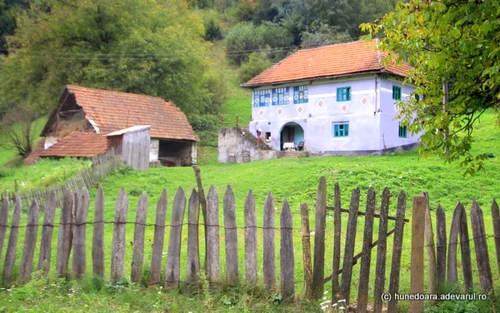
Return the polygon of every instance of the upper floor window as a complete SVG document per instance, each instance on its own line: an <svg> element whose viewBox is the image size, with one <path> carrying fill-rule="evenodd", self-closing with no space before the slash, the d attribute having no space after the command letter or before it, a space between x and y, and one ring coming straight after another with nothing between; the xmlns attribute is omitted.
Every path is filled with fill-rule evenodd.
<svg viewBox="0 0 500 313"><path fill-rule="evenodd" d="M350 101L351 99L351 87L340 87L342 88L337 88L337 100L338 102L345 101Z"/></svg>
<svg viewBox="0 0 500 313"><path fill-rule="evenodd" d="M395 100L401 100L401 87L397 86L393 86L392 94L392 98Z"/></svg>
<svg viewBox="0 0 500 313"><path fill-rule="evenodd" d="M406 138L408 137L407 126L405 125L399 124L399 137L402 138Z"/></svg>
<svg viewBox="0 0 500 313"><path fill-rule="evenodd" d="M308 86L297 86L293 87L293 102L294 104L298 104L307 103L308 101Z"/></svg>
<svg viewBox="0 0 500 313"><path fill-rule="evenodd" d="M269 106L271 102L271 90L269 89L266 89L262 90L254 90L254 101L253 105L254 107L258 107Z"/></svg>
<svg viewBox="0 0 500 313"><path fill-rule="evenodd" d="M347 122L340 122L338 123L333 123L333 137L348 137L349 133L349 123Z"/></svg>
<svg viewBox="0 0 500 313"><path fill-rule="evenodd" d="M288 105L289 103L289 87L284 87L282 88L276 88L272 89L272 104L273 106L280 105Z"/></svg>

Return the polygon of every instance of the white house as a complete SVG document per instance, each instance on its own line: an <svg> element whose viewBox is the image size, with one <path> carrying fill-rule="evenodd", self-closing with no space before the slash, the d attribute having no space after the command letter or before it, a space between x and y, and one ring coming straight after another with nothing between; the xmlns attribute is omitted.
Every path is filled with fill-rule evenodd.
<svg viewBox="0 0 500 313"><path fill-rule="evenodd" d="M419 140L419 136L410 134L405 126L396 117L398 108L395 104L398 99L408 99L415 87L402 84L412 66L405 63L388 65L383 63L383 54L375 48L376 42L357 41L311 49L300 50L243 84L242 87L252 89L252 120L249 127L254 136L259 129L273 150L281 150L300 147L314 155L379 153L399 147L408 148L415 146Z"/></svg>

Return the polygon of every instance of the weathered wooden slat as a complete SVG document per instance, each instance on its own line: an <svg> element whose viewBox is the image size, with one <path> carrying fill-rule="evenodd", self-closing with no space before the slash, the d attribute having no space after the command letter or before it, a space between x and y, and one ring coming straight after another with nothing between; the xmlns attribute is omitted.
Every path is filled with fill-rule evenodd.
<svg viewBox="0 0 500 313"><path fill-rule="evenodd" d="M0 212L0 260L2 254L5 238L6 231L8 226L7 224L8 222L9 206L10 206L8 198L5 195L2 200L2 206Z"/></svg>
<svg viewBox="0 0 500 313"><path fill-rule="evenodd" d="M38 222L39 208L36 199L34 199L29 210L28 222L27 223L25 239L19 275L19 280L21 283L25 283L29 281L31 275L33 264L34 253L37 239L38 227Z"/></svg>
<svg viewBox="0 0 500 313"><path fill-rule="evenodd" d="M427 259L428 267L427 265L428 282L427 280L428 288L428 292L434 294L436 293L436 276L437 278L436 269L436 252L435 247L433 227L430 212L429 198L427 192L424 192L420 195L426 198L426 207L425 211L424 228L424 233L426 245Z"/></svg>
<svg viewBox="0 0 500 313"><path fill-rule="evenodd" d="M209 190L207 197L207 245L206 249L207 255L207 278L212 288L217 287L220 282L220 244L219 240L220 236L219 231L219 198L214 186L212 185Z"/></svg>
<svg viewBox="0 0 500 313"><path fill-rule="evenodd" d="M334 229L333 262L332 285L332 303L336 302L338 299L340 289L339 278L340 261L341 245L341 199L340 188L338 183L336 183L334 189Z"/></svg>
<svg viewBox="0 0 500 313"><path fill-rule="evenodd" d="M37 269L43 271L46 275L49 271L51 262L51 249L53 233L54 223L54 219L56 204L56 194L54 190L48 192L44 214L44 215L41 244L40 249L39 259Z"/></svg>
<svg viewBox="0 0 500 313"><path fill-rule="evenodd" d="M188 217L188 253L187 282L191 284L198 282L198 276L200 269L199 241L199 210L200 206L199 201L199 196L195 189L193 189L189 200Z"/></svg>
<svg viewBox="0 0 500 313"><path fill-rule="evenodd" d="M346 300L347 305L350 301L350 290L352 275L352 269L353 259L355 244L356 235L357 217L357 212L359 208L360 190L357 188L352 190L351 196L350 207L350 211L348 219L348 225L347 229L343 263L342 274L342 282L340 288L342 297Z"/></svg>
<svg viewBox="0 0 500 313"><path fill-rule="evenodd" d="M491 206L491 211L493 226L494 232L494 236L496 251L496 256L498 271L500 275L500 214L499 207L495 199L493 199Z"/></svg>
<svg viewBox="0 0 500 313"><path fill-rule="evenodd" d="M126 239L126 226L128 206L128 198L126 193L124 189L122 188L116 202L115 209L115 216L112 246L111 264L110 279L113 282L117 282L123 278L124 263Z"/></svg>
<svg viewBox="0 0 500 313"><path fill-rule="evenodd" d="M406 202L406 195L404 191L401 191L398 197L398 200L396 216L396 222L394 230L393 252L392 255L391 269L389 291L389 295L394 295L399 292L400 268L401 264L402 247L405 220ZM387 312L398 312L398 303L397 299L393 299L388 303Z"/></svg>
<svg viewBox="0 0 500 313"><path fill-rule="evenodd" d="M446 263L447 255L446 250L447 246L446 229L446 216L442 207L439 204L436 211L437 238L437 253L436 257L437 263L436 267L437 273L437 283L438 291L440 291L445 282L446 278Z"/></svg>
<svg viewBox="0 0 500 313"><path fill-rule="evenodd" d="M59 230L57 255L56 266L57 272L59 277L66 277L68 273L68 266L69 258L72 246L73 232L73 219L74 195L68 188L64 192L63 201L63 205L61 209L60 224Z"/></svg>
<svg viewBox="0 0 500 313"><path fill-rule="evenodd" d="M238 258L237 231L235 209L235 197L230 185L228 185L225 193L223 206L224 214L225 245L226 259L226 283L230 286L236 286L239 282Z"/></svg>
<svg viewBox="0 0 500 313"><path fill-rule="evenodd" d="M207 229L206 225L208 225L207 220L207 201L205 197L205 193L201 177L201 172L198 166L193 164L192 168L193 168L197 184L200 207L202 215L204 227L205 241L205 252L204 267L206 272L207 264L207 255L206 250L208 246L208 242Z"/></svg>
<svg viewBox="0 0 500 313"><path fill-rule="evenodd" d="M3 278L5 282L10 282L12 278L13 269L15 262L16 256L19 227L22 204L21 200L16 194L15 201L14 211L13 213L9 238L4 266L3 273Z"/></svg>
<svg viewBox="0 0 500 313"><path fill-rule="evenodd" d="M323 285L324 271L325 241L326 215L326 181L325 177L321 177L319 181L316 200L315 225L314 262L312 284L312 297L315 299L320 299L323 297L324 283Z"/></svg>
<svg viewBox="0 0 500 313"><path fill-rule="evenodd" d="M460 225L461 215L464 210L463 204L459 202L457 204L453 214L451 226L450 230L448 250L447 273L447 280L450 285L454 285L457 281L457 250L458 236L460 232Z"/></svg>
<svg viewBox="0 0 500 313"><path fill-rule="evenodd" d="M367 196L366 215L365 220L364 231L363 246L360 270L359 279L358 295L357 312L366 312L367 308L368 300L368 288L370 272L371 252L371 247L373 236L373 226L375 206L376 197L375 192L371 186L368 192Z"/></svg>
<svg viewBox="0 0 500 313"><path fill-rule="evenodd" d="M256 229L257 225L256 223L255 202L255 198L251 190L250 190L247 195L245 202L244 214L245 216L245 267L246 275L245 275L247 284L253 285L257 283L258 279L257 268L257 233Z"/></svg>
<svg viewBox="0 0 500 313"><path fill-rule="evenodd" d="M381 205L379 222L378 243L377 252L375 285L374 288L374 312L379 313L382 311L382 301L381 297L384 292L385 284L385 270L386 264L387 242L388 213L389 208L390 196L390 192L388 188L384 188L382 195L382 200Z"/></svg>
<svg viewBox="0 0 500 313"><path fill-rule="evenodd" d="M411 259L411 272L410 294L424 293L424 239L425 223L421 223L425 220L425 210L427 206L425 197L413 197L412 214L412 236ZM410 302L409 312L413 313L422 312L423 308L423 300L416 300Z"/></svg>
<svg viewBox="0 0 500 313"><path fill-rule="evenodd" d="M477 265L480 284L481 290L485 292L492 290L493 286L492 278L491 269L490 265L485 232L483 215L482 211L474 199L472 206L471 213L471 223L474 239Z"/></svg>
<svg viewBox="0 0 500 313"><path fill-rule="evenodd" d="M294 260L293 237L293 222L290 207L286 199L285 199L283 203L280 219L280 229L281 233L280 248L280 277L281 295L283 300L286 300L293 296L295 291L294 287L295 283L294 274Z"/></svg>
<svg viewBox="0 0 500 313"><path fill-rule="evenodd" d="M302 238L303 259L304 273L304 292L306 299L312 299L312 267L311 258L310 235L309 210L307 203L302 203L300 207L301 211Z"/></svg>
<svg viewBox="0 0 500 313"><path fill-rule="evenodd" d="M145 192L143 192L140 198L137 206L136 215L136 220L134 232L134 240L133 245L134 249L133 254L133 258L131 268L131 281L135 283L140 283L142 276L142 271L144 259L144 247L145 227L147 215L148 198Z"/></svg>
<svg viewBox="0 0 500 313"><path fill-rule="evenodd" d="M182 236L183 221L186 203L186 198L183 189L179 187L174 198L173 209L168 250L167 256L166 273L165 288L178 288L180 281L180 252Z"/></svg>
<svg viewBox="0 0 500 313"><path fill-rule="evenodd" d="M263 226L264 224L263 237L264 248L263 257L263 274L264 284L267 289L274 289L276 285L275 270L275 218L274 201L271 192L268 192L265 203L264 208L264 219Z"/></svg>
<svg viewBox="0 0 500 313"><path fill-rule="evenodd" d="M87 188L84 187L76 196L75 211L75 223L73 241L73 264L72 273L75 278L80 278L84 276L86 271L86 232L87 220L89 204L89 194Z"/></svg>
<svg viewBox="0 0 500 313"><path fill-rule="evenodd" d="M96 195L95 200L95 208L94 217L93 234L92 249L93 271L94 276L98 277L103 278L105 269L104 268L104 195L103 190L101 185L99 184Z"/></svg>
<svg viewBox="0 0 500 313"><path fill-rule="evenodd" d="M473 286L472 269L469 234L467 223L467 218L464 207L461 207L460 222L460 245L461 249L462 271L463 271L465 292L468 292Z"/></svg>
<svg viewBox="0 0 500 313"><path fill-rule="evenodd" d="M162 258L164 243L165 226L167 205L168 205L167 191L164 189L162 193L160 198L157 203L155 224L154 231L153 248L151 265L150 270L150 284L156 284L160 283L161 277L162 262Z"/></svg>

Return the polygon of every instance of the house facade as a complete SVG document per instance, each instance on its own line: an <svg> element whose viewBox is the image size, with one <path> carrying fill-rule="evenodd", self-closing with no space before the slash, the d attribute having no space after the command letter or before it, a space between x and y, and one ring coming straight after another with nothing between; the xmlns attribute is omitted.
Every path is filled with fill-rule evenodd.
<svg viewBox="0 0 500 313"><path fill-rule="evenodd" d="M316 155L333 154L358 154L377 153L401 147L408 148L415 146L419 140L419 136L408 133L408 128L397 119L398 111L396 101L408 99L412 94L413 86L402 84L411 67L407 64L399 64L387 65L382 62L383 56L375 47L375 42L354 42L298 51L247 82L242 87L252 89L252 120L249 126L250 131L254 134L260 131L262 139L275 150L300 149Z"/></svg>
<svg viewBox="0 0 500 313"><path fill-rule="evenodd" d="M71 85L66 85L61 95L58 106L51 114L42 132L41 136L45 137L44 150L40 155L45 157L84 156L91 156L102 150L110 140L114 142L118 136L123 143L124 151L128 151L129 139L133 136L137 137L138 129L141 135L140 140L136 138L132 140L139 145L140 149L134 147L134 156L127 153L127 157L140 159L141 167L145 156L149 162L158 161L165 165L174 166L195 164L197 157L196 136L185 115L172 103L157 97L128 93L104 90ZM146 131L144 125L147 125L147 139L143 138ZM72 149L60 149L67 146ZM95 134L93 136L81 134ZM99 134L102 138L98 140Z"/></svg>

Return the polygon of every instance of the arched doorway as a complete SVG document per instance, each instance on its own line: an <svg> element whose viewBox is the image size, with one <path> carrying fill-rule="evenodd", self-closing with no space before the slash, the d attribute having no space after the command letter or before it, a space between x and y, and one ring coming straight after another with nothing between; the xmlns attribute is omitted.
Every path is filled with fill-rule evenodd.
<svg viewBox="0 0 500 313"><path fill-rule="evenodd" d="M280 136L280 150L297 149L302 141L302 146L303 146L304 136L304 131L302 127L298 124L293 122L291 122L284 125L281 131Z"/></svg>

